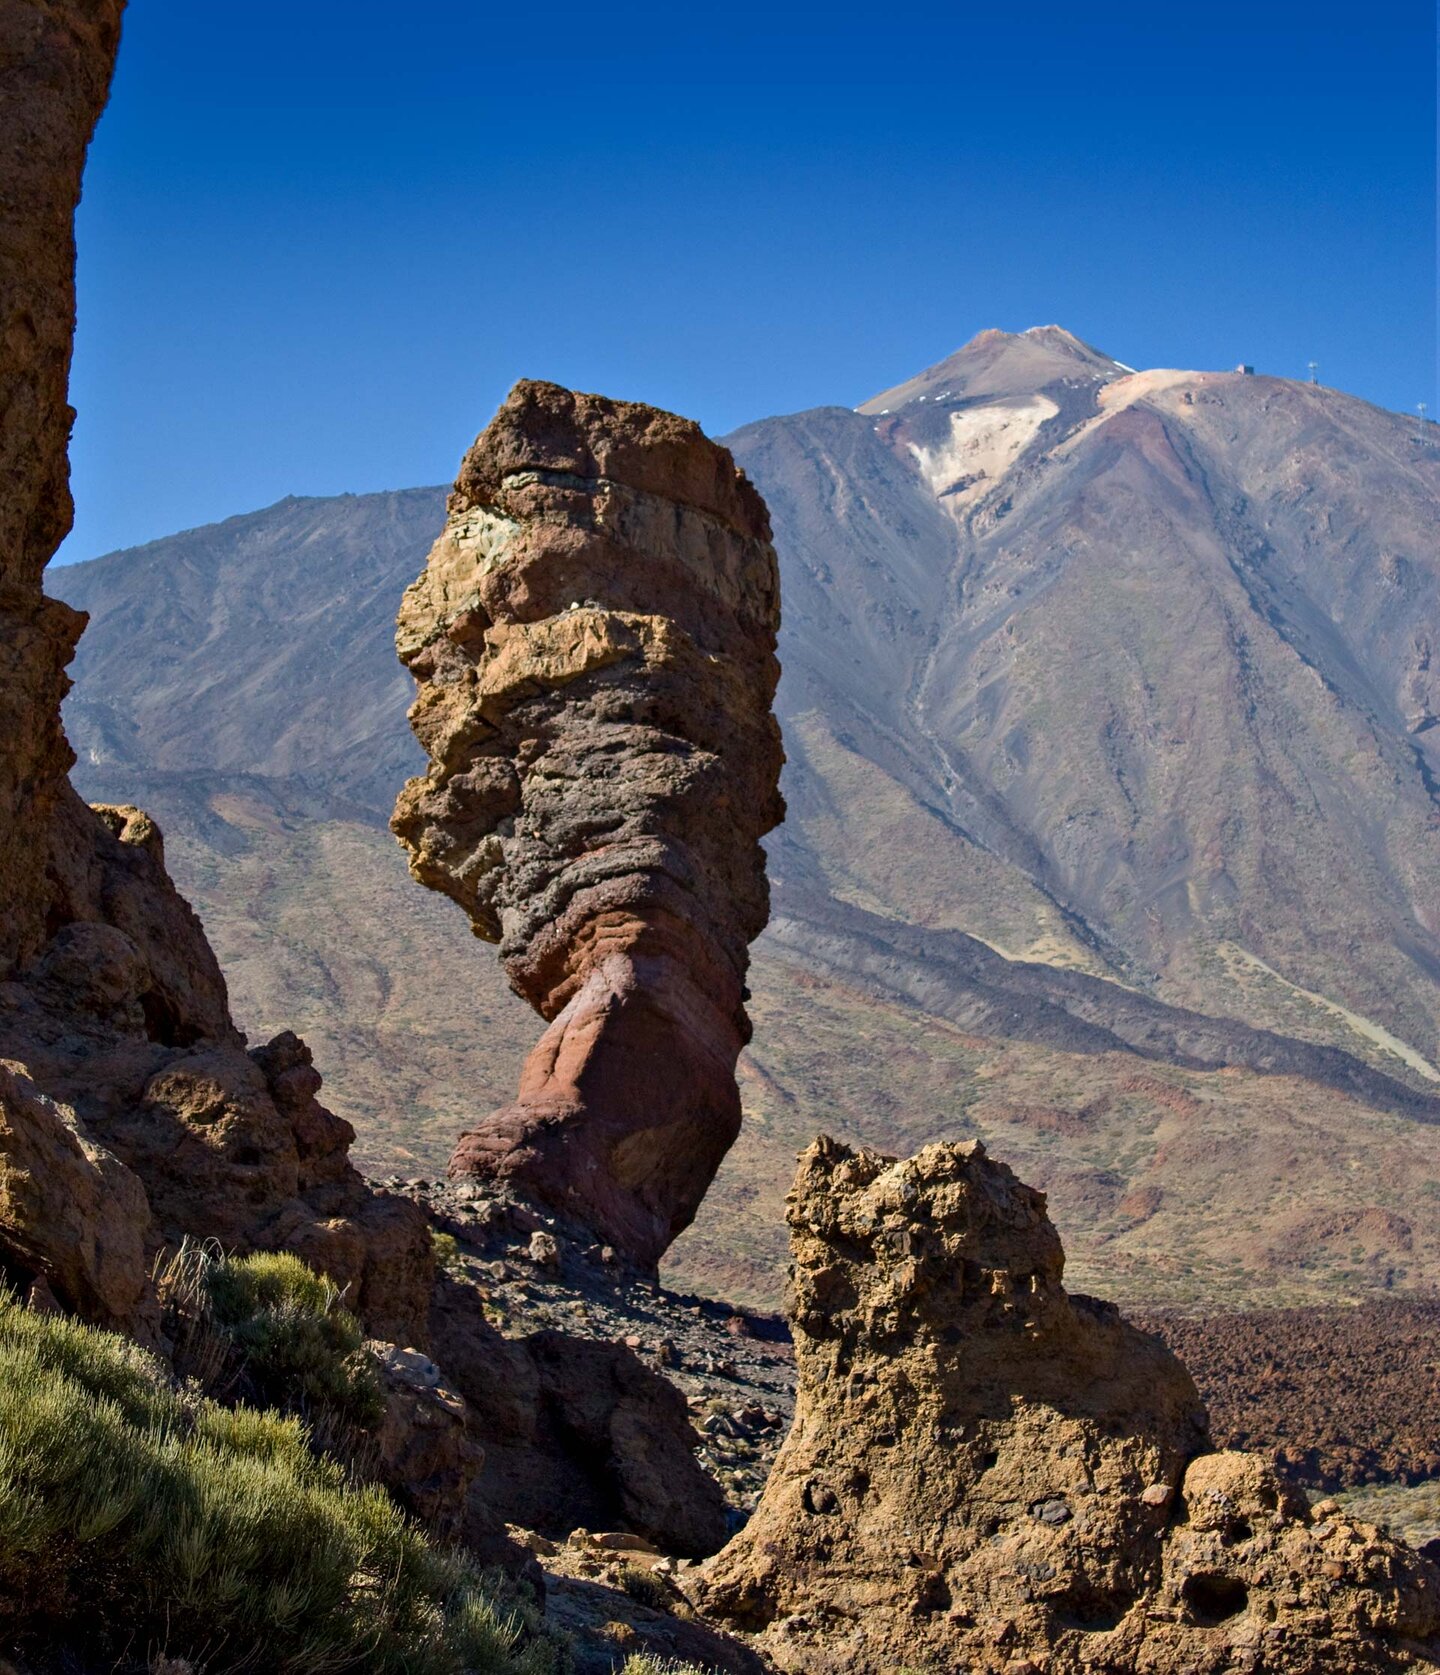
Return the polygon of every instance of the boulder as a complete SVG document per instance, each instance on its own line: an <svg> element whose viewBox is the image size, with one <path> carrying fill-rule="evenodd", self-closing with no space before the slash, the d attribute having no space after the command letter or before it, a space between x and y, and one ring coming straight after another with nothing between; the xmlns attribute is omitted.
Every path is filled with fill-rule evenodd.
<svg viewBox="0 0 1440 1675"><path fill-rule="evenodd" d="M141 1184L112 1153L94 1143L73 1111L44 1097L18 1063L0 1060L0 1275L22 1296L38 1295L92 1323L149 1340L159 1320L147 1261L151 1213Z"/></svg>
<svg viewBox="0 0 1440 1675"><path fill-rule="evenodd" d="M433 1531L453 1539L462 1533L472 1486L484 1460L483 1450L471 1435L464 1399L447 1384L444 1374L426 1355L406 1347L372 1341L367 1346L379 1371L385 1399L385 1414L376 1439L377 1475L408 1511Z"/></svg>
<svg viewBox="0 0 1440 1675"><path fill-rule="evenodd" d="M486 1466L478 1484L488 1509L504 1520L561 1541L577 1527L624 1530L646 1538L667 1553L696 1558L716 1551L727 1535L724 1495L694 1457L700 1442L680 1392L623 1345L544 1331L508 1338L487 1322L471 1287L442 1274L436 1281L431 1327L437 1356L468 1405L474 1434L485 1450Z"/></svg>
<svg viewBox="0 0 1440 1675"><path fill-rule="evenodd" d="M1336 1515L1321 1520L1256 1457L1210 1451L1204 1414L1189 1374L1160 1341L1127 1324L1112 1307L1064 1291L1062 1248L1039 1194L973 1143L932 1145L903 1163L822 1138L805 1153L788 1207L794 1259L791 1312L800 1384L795 1419L753 1519L702 1573L697 1596L711 1617L756 1636L780 1670L882 1675L898 1668L1207 1675L1224 1670L1347 1672L1429 1667L1440 1622L1440 1573L1407 1548Z"/></svg>

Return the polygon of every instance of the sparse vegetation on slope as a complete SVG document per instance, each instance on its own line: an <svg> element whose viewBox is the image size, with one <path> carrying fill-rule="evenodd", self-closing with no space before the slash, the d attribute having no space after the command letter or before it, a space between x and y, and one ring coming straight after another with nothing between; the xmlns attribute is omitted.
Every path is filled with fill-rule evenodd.
<svg viewBox="0 0 1440 1675"><path fill-rule="evenodd" d="M520 1625L494 1601L470 1562L432 1546L380 1490L352 1487L335 1464L314 1455L300 1420L246 1407L231 1408L172 1388L159 1363L126 1340L64 1318L38 1315L0 1296L0 1634L6 1647L55 1645L116 1670L138 1669L158 1653L191 1660L208 1675L257 1668L293 1675L402 1675L543 1675L549 1650L538 1642L522 1650Z"/></svg>
<svg viewBox="0 0 1440 1675"><path fill-rule="evenodd" d="M685 1664L659 1659L647 1654L643 1654L627 1659L621 1675L713 1675L711 1672L692 1664Z"/></svg>

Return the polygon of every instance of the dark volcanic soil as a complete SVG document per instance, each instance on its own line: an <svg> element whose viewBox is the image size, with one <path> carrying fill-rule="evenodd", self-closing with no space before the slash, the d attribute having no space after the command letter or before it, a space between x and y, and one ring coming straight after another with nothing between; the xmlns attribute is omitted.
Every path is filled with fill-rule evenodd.
<svg viewBox="0 0 1440 1675"><path fill-rule="evenodd" d="M1220 1445L1269 1453L1287 1476L1306 1485L1335 1490L1386 1480L1414 1483L1440 1475L1440 1299L1369 1302L1353 1307L1266 1310L1206 1317L1155 1315L1137 1322L1161 1334L1188 1365L1210 1409L1214 1438Z"/></svg>

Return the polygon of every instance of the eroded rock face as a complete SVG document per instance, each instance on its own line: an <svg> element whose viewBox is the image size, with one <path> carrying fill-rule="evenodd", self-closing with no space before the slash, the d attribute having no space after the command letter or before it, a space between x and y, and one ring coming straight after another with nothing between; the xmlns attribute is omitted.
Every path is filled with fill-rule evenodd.
<svg viewBox="0 0 1440 1675"><path fill-rule="evenodd" d="M112 1154L94 1143L72 1111L46 1098L18 1065L0 1061L0 1274L19 1295L62 1308L95 1324L149 1338L155 1323L149 1284L150 1209L140 1181Z"/></svg>
<svg viewBox="0 0 1440 1675"><path fill-rule="evenodd" d="M693 1557L711 1554L723 1543L727 1529L724 1496L694 1456L699 1443L681 1393L624 1346L545 1331L507 1338L487 1322L470 1287L440 1275L434 1291L432 1334L447 1371L467 1402L472 1432L485 1449L486 1465L480 1486L487 1507L507 1521L561 1540L577 1527L629 1529L654 1541L663 1551Z"/></svg>
<svg viewBox="0 0 1440 1675"><path fill-rule="evenodd" d="M794 1257L792 1316L800 1383L795 1423L752 1522L710 1565L700 1589L708 1612L755 1634L782 1670L878 1675L898 1668L1021 1671L1355 1671L1406 1668L1440 1627L1440 1573L1407 1549L1337 1516L1321 1521L1254 1456L1209 1453L1204 1414L1189 1374L1159 1341L1128 1325L1112 1307L1064 1292L1062 1251L1040 1195L974 1144L931 1146L903 1163L821 1139L803 1156L789 1211Z"/></svg>
<svg viewBox="0 0 1440 1675"><path fill-rule="evenodd" d="M41 573L72 524L67 448L73 414L66 400L75 309L73 219L88 142L108 93L124 0L4 0L0 5L0 298L0 903L0 975L43 941L47 896L42 863L55 805L69 791L66 776L73 759L60 726L60 701L69 685L64 671L85 618L41 593Z"/></svg>
<svg viewBox="0 0 1440 1675"><path fill-rule="evenodd" d="M0 519L0 1055L11 1067L0 1096L0 1248L16 1276L43 1283L56 1302L108 1324L141 1332L152 1304L137 1281L160 1239L216 1236L232 1248L293 1248L348 1287L348 1299L378 1336L410 1342L424 1335L432 1265L424 1217L407 1204L369 1192L347 1160L351 1131L313 1098L320 1081L293 1035L250 1053L230 1017L223 978L198 920L167 878L159 831L137 808L87 808L65 778L74 759L59 724L68 663L84 617L41 594L42 571L71 525L67 446L72 413L66 399L74 310L73 218L89 136L105 100L119 35L122 0L0 0Z"/></svg>
<svg viewBox="0 0 1440 1675"><path fill-rule="evenodd" d="M551 1023L524 1067L517 1100L461 1139L451 1171L511 1179L644 1261L654 1261L689 1221L741 1121L733 1067L750 1030L744 1007L748 944L764 926L769 906L760 838L780 820L780 738L770 707L777 679L778 576L765 507L726 452L686 420L645 407L522 382L462 464L445 531L399 611L398 652L421 686L410 718L432 766L403 790L392 822L418 879L461 903L479 936L498 942L510 983Z"/></svg>

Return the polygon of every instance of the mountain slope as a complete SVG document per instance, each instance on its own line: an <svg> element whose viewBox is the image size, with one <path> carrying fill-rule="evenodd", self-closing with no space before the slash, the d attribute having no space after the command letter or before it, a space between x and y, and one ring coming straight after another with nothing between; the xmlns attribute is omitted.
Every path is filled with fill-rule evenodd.
<svg viewBox="0 0 1440 1675"><path fill-rule="evenodd" d="M398 592L414 574L443 517L444 490L418 489L385 494L285 500L267 511L181 534L130 551L49 573L49 587L91 614L72 671L77 686L64 712L71 741L84 766L301 775L310 786L387 814L397 785L424 764L403 720L413 685L393 654L393 625Z"/></svg>
<svg viewBox="0 0 1440 1675"><path fill-rule="evenodd" d="M1440 433L1329 390L1231 373L1128 373L1053 327L1015 338L994 332L852 415L826 411L747 426L731 443L771 502L789 586L784 719L801 780L789 839L818 853L836 894L911 922L966 929L1014 952L1118 975L1175 1002L1344 1043L1396 1071L1433 1081L1440 1026L1440 828L1434 798L1436 685L1428 624L1440 619ZM878 561L855 512L876 507L922 565L915 575ZM900 824L931 857L897 875L890 836Z"/></svg>
<svg viewBox="0 0 1440 1675"><path fill-rule="evenodd" d="M1430 808L1431 691L1424 621L1436 591L1437 448L1419 427L1332 392L1233 375L1130 372L1056 327L991 334L859 410L823 409L748 426L729 441L771 506L785 592L781 697L791 818L770 843L775 915L754 962L756 1041L741 1067L748 1125L694 1228L675 1250L678 1278L773 1302L783 1259L778 1211L795 1151L819 1128L894 1149L976 1132L1048 1188L1085 1282L1128 1300L1290 1299L1440 1283L1440 1261L1416 1235L1440 1186ZM172 870L204 914L247 1026L281 1017L303 1029L372 1167L428 1174L475 1112L507 1096L534 1023L458 916L411 884L383 821L417 755L403 718L410 691L390 648L393 610L440 524L440 490L294 502L52 575L51 588L92 613L67 713L86 795L148 805L166 827Z"/></svg>

